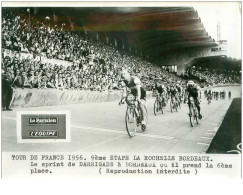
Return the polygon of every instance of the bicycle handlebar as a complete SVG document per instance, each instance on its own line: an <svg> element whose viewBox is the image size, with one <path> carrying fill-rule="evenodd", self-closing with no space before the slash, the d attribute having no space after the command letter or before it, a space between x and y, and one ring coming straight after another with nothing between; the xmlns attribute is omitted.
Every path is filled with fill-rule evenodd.
<svg viewBox="0 0 243 195"><path fill-rule="evenodd" d="M124 103L123 98L124 100L127 96L124 97L122 97L118 104L120 107L122 103L123 105ZM140 105L141 102L136 98L138 97L135 97L135 101L137 101Z"/></svg>

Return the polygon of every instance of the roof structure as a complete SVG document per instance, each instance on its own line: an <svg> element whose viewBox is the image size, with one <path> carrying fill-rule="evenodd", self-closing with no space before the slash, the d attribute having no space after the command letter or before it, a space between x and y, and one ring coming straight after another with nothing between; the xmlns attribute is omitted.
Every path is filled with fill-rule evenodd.
<svg viewBox="0 0 243 195"><path fill-rule="evenodd" d="M212 47L217 45L214 39L211 38L206 31L197 13L193 7L98 7L69 7L65 8L61 7L51 7L45 8L32 8L32 12L31 15L42 18L48 15L52 19L54 14L58 19L58 23L62 23L65 22L68 29L69 23L72 23L75 31L83 31L93 33L98 33L101 40L107 36L112 39L117 41L118 47L132 48L138 52L148 54L153 58L160 59L161 54L166 55L166 53L173 51L183 51L197 47Z"/></svg>

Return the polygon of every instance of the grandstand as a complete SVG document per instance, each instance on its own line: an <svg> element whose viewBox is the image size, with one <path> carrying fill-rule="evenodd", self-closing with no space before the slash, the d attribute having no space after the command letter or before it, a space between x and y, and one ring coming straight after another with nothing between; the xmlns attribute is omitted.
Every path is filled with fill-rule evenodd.
<svg viewBox="0 0 243 195"><path fill-rule="evenodd" d="M99 8L101 9L92 8L3 8L2 33L2 68L10 72L15 79L13 86L23 88L35 88L78 89L104 91L110 91L119 89L120 81L120 70L127 67L131 73L139 77L142 81L147 90L151 90L153 85L153 79L160 77L167 84L184 80L179 77L174 75L184 71L186 62L191 62L196 58L201 57L218 44L207 34L196 11L190 7L165 7L163 8L139 8L134 12L125 12L121 9ZM174 74L170 74L164 67L169 64L173 64L174 70ZM239 83L240 79L237 77L236 81L229 81ZM62 14L65 9L65 15Z"/></svg>

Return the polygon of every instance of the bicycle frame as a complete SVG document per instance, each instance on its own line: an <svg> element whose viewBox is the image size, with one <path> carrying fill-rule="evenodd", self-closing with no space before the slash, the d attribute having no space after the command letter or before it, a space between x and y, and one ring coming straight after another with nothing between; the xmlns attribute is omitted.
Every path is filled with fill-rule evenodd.
<svg viewBox="0 0 243 195"><path fill-rule="evenodd" d="M129 104L126 100L127 104L127 108L125 118L126 127L128 134L130 137L134 137L136 135L137 127L139 127L141 125L142 119L142 110L140 109L139 102L134 98L129 100ZM146 105L141 104L145 109L146 113L144 115L146 122L147 120L147 110L145 106ZM127 96L120 99L119 105L122 104L123 101L122 100L126 98L127 98L128 94ZM144 130L142 129L142 131L146 131ZM130 118L131 117L133 118ZM133 120L130 120L131 119Z"/></svg>

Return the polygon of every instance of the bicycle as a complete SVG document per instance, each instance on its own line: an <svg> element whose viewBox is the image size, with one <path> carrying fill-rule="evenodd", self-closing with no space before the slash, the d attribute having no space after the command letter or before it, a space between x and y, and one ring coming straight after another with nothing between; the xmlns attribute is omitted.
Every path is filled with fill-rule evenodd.
<svg viewBox="0 0 243 195"><path fill-rule="evenodd" d="M195 103L193 97L190 97L189 100L188 104L189 106L189 114L188 114L190 119L190 123L192 127L195 125L196 122L198 125L198 116L197 109L195 105Z"/></svg>
<svg viewBox="0 0 243 195"><path fill-rule="evenodd" d="M178 108L181 108L182 99L181 98L181 94L178 94L176 98L176 101L178 105Z"/></svg>
<svg viewBox="0 0 243 195"><path fill-rule="evenodd" d="M174 112L172 111L177 111L178 107L178 104L175 98L176 97L171 97L170 106L172 114Z"/></svg>
<svg viewBox="0 0 243 195"><path fill-rule="evenodd" d="M165 100L163 96L161 98L158 92L156 95L156 97L154 105L154 112L155 116L157 115L160 110L162 114L164 113L165 105Z"/></svg>
<svg viewBox="0 0 243 195"><path fill-rule="evenodd" d="M144 111L145 111L144 115L146 123L147 125L148 117L147 110L144 104L139 103L133 95L129 93L127 96L122 98L119 104L119 106L124 98L127 104L127 108L125 116L125 120L126 128L128 134L131 138L135 136L137 132L137 128L140 127L142 131L146 131L142 128L141 121L142 123L141 111L138 105L139 104L141 104L140 106L142 106Z"/></svg>

